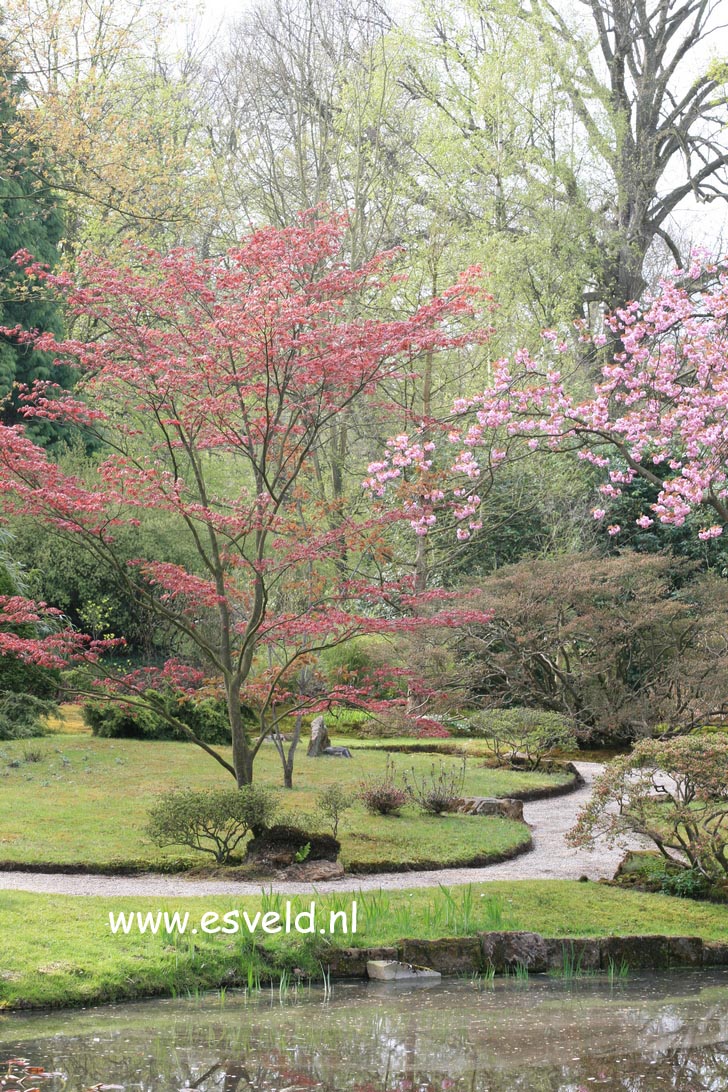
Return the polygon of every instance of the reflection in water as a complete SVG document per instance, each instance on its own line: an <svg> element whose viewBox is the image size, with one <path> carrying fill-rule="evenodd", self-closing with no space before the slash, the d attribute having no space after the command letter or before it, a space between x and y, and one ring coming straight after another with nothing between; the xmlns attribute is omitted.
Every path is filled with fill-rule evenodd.
<svg viewBox="0 0 728 1092"><path fill-rule="evenodd" d="M172 1092L189 1087L205 1092L305 1092L521 1092L582 1092L600 1086L633 1092L673 1089L679 1092L717 1092L728 1088L728 974L704 973L636 978L610 988L603 980L560 981L534 977L527 983L502 980L481 991L468 982L448 983L425 991L400 986L338 985L330 1002L313 989L281 1004L277 991L248 1001L241 995L184 1002L153 1002L56 1015L0 1017L0 1062L19 1057L56 1075L26 1080L18 1064L5 1089L40 1086L42 1092L78 1092L98 1086L119 1086L130 1092Z"/></svg>

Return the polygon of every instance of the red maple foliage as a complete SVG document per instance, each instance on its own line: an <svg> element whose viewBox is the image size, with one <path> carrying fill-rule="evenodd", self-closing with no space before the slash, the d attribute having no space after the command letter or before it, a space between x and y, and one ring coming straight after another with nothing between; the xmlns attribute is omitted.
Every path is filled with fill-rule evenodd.
<svg viewBox="0 0 728 1092"><path fill-rule="evenodd" d="M373 701L370 688L346 686L323 692L308 672L320 650L362 634L481 619L483 615L431 593L416 595L410 577L384 577L376 564L393 529L412 513L328 500L318 485L315 462L333 419L399 376L415 372L420 355L465 345L488 335L467 332L460 319L472 315L480 290L471 273L410 316L392 321L352 317L366 312L355 301L380 289L387 277L386 254L353 271L339 261L342 221L309 213L294 228L257 230L222 258L202 259L188 249L165 255L131 243L122 266L89 255L81 261L78 284L67 274L52 274L23 253L17 257L27 274L60 294L94 338L57 340L50 333L3 331L76 366L81 378L73 395L45 383L21 392L26 414L78 422L97 436L102 456L91 479L68 473L18 427L0 427L0 488L4 513L30 515L51 533L72 536L113 567L128 589L184 638L202 670L194 677L186 665L167 664L162 675L189 688L211 678L224 688L233 741L232 763L197 739L242 785L252 780L253 761L265 737L277 733L281 709L320 709L333 700L365 705ZM159 513L186 539L194 560L188 567L144 555L124 564L114 544L120 528L140 526ZM105 671L96 646L56 626L53 633L3 640L0 649L45 663L50 657L93 660L100 675ZM153 673L145 671L105 679L119 694L141 701ZM243 703L259 710L259 734L251 741L244 726ZM37 622L44 610L31 604L21 608ZM2 611L22 610L18 604L0 604Z"/></svg>

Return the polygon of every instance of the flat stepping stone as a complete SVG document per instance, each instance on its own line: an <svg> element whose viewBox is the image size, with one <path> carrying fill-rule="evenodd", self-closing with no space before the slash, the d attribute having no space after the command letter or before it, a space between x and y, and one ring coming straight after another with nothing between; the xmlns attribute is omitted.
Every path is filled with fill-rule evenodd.
<svg viewBox="0 0 728 1092"><path fill-rule="evenodd" d="M440 972L424 967L419 967L398 961L378 960L369 960L366 967L368 978L379 981L412 981L437 980L441 978Z"/></svg>

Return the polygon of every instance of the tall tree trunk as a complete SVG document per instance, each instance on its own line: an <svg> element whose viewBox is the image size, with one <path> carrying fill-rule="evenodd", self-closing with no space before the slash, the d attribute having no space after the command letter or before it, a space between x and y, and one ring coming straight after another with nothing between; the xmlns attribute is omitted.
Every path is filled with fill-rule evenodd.
<svg viewBox="0 0 728 1092"><path fill-rule="evenodd" d="M247 738L243 721L240 697L240 684L238 678L234 678L226 681L226 700L232 737L233 765L235 769L237 784L240 788L253 782L253 755Z"/></svg>

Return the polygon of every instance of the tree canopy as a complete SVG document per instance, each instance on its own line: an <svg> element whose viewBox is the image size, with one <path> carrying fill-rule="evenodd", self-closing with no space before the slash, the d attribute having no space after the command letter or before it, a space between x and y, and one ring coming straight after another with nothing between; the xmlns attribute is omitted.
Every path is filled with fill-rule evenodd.
<svg viewBox="0 0 728 1092"><path fill-rule="evenodd" d="M28 159L35 151L23 139L18 129L18 106L24 85L7 44L0 38L0 320L5 327L36 328L60 333L62 321L58 304L30 282L12 258L18 250L25 249L39 261L54 265L58 258L57 248L63 229L61 212L49 179L40 179L28 169ZM50 356L23 343L10 333L0 336L0 394L3 422L9 424L18 420L17 384L31 384L37 379L51 379L64 384L70 380L69 370L54 370ZM46 443L58 438L60 428L52 421L35 421L30 430L36 438Z"/></svg>

